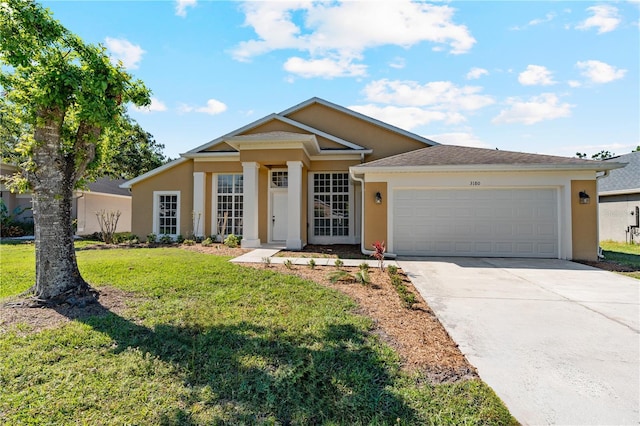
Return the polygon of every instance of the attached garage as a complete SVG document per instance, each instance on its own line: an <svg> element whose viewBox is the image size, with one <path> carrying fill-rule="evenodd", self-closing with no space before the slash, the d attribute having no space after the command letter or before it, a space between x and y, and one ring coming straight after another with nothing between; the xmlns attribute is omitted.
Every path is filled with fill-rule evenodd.
<svg viewBox="0 0 640 426"><path fill-rule="evenodd" d="M393 245L395 253L399 255L428 256L534 257L558 258L558 198L556 189L539 188L535 189L396 189L393 195Z"/></svg>
<svg viewBox="0 0 640 426"><path fill-rule="evenodd" d="M388 253L401 256L443 256L549 258L596 260L598 250L596 182L599 173L622 165L582 159L446 145L437 145L426 148L350 167L351 177L363 185L362 251L368 253L374 241L385 241Z"/></svg>

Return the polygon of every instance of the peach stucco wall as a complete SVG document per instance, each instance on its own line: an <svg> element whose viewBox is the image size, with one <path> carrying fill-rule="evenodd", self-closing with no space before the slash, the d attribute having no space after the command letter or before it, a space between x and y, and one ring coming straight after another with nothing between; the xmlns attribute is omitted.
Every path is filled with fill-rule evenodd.
<svg viewBox="0 0 640 426"><path fill-rule="evenodd" d="M152 232L153 220L154 191L180 191L180 234L187 235L192 231L193 225L192 221L193 199L193 174L194 164L192 159L171 168L163 173L158 174L142 181L132 186L132 211L131 232L146 241L146 236Z"/></svg>
<svg viewBox="0 0 640 426"><path fill-rule="evenodd" d="M597 203L596 180L571 180L571 208L572 230L572 237L573 259L578 260L588 260L592 261L597 260L598 240ZM579 199L579 193L584 190L590 197L590 204L580 204Z"/></svg>
<svg viewBox="0 0 640 426"><path fill-rule="evenodd" d="M387 241L387 221L388 201L389 199L386 182L366 182L364 192L364 208L365 216L364 221L365 225L363 238L364 244L364 248L368 250L372 250L372 244L377 241ZM382 204L376 204L375 200L375 194L380 191L382 198Z"/></svg>

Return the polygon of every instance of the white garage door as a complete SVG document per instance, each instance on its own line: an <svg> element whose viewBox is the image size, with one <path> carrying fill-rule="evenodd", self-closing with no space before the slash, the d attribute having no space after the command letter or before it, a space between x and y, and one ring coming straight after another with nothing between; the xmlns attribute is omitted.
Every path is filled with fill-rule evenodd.
<svg viewBox="0 0 640 426"><path fill-rule="evenodd" d="M557 193L555 189L497 189L451 190L411 189L413 190L394 190L393 251L398 255L443 256L523 257L557 258L558 254L558 220Z"/></svg>

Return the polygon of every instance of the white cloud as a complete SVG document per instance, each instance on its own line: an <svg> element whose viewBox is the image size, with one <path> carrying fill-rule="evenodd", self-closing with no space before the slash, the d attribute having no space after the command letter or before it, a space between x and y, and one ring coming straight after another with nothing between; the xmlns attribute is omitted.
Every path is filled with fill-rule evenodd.
<svg viewBox="0 0 640 426"><path fill-rule="evenodd" d="M389 63L389 65L391 68L398 69L402 69L406 67L405 59L401 57L395 57L393 61Z"/></svg>
<svg viewBox="0 0 640 426"><path fill-rule="evenodd" d="M166 105L161 101L155 97L151 97L151 103L149 106L143 107L138 107L134 106L132 110L143 113L158 112L166 111L167 109Z"/></svg>
<svg viewBox="0 0 640 426"><path fill-rule="evenodd" d="M424 136L427 138L442 144L454 145L471 147L484 148L490 148L491 146L483 141L479 138L471 133L465 132L452 132L450 133L446 133L430 135Z"/></svg>
<svg viewBox="0 0 640 426"><path fill-rule="evenodd" d="M142 56L145 52L139 45L135 45L125 39L118 39L106 37L105 44L108 49L111 53L111 57L114 62L121 61L124 67L128 69L137 69L142 58Z"/></svg>
<svg viewBox="0 0 640 426"><path fill-rule="evenodd" d="M187 13L187 8L194 7L196 6L197 2L197 0L176 0L175 9L175 13L177 16L186 17Z"/></svg>
<svg viewBox="0 0 640 426"><path fill-rule="evenodd" d="M198 107L191 106L186 104L182 104L179 108L179 111L183 113L197 112L204 113L211 115L216 115L221 113L227 110L227 105L215 99L208 99L206 106Z"/></svg>
<svg viewBox="0 0 640 426"><path fill-rule="evenodd" d="M621 21L616 7L606 4L588 7L586 10L592 13L593 15L575 27L578 29L582 30L586 30L596 27L598 30L598 34L609 32L615 30Z"/></svg>
<svg viewBox="0 0 640 426"><path fill-rule="evenodd" d="M489 74L488 70L482 68L474 67L466 74L466 79L470 80L473 79L478 79L483 76L485 75L489 75Z"/></svg>
<svg viewBox="0 0 640 426"><path fill-rule="evenodd" d="M300 76L306 78L320 77L329 79L337 77L341 77L362 76L366 75L367 66L360 64L353 64L349 59L341 58L336 60L329 58L307 60L297 57L292 57L287 60L283 66L286 71Z"/></svg>
<svg viewBox="0 0 640 426"><path fill-rule="evenodd" d="M616 69L615 67L603 62L595 60L590 60L586 61L580 61L575 64L581 70L581 74L589 79L592 83L606 83L623 78L627 71L624 69Z"/></svg>
<svg viewBox="0 0 640 426"><path fill-rule="evenodd" d="M447 124L458 124L466 120L463 116L456 112L447 112L437 111L415 107L379 106L371 104L361 105L349 106L348 108L361 113L375 118L403 129L410 130L414 128L434 122L443 122Z"/></svg>
<svg viewBox="0 0 640 426"><path fill-rule="evenodd" d="M523 85L552 85L556 83L552 77L552 72L547 69L546 67L537 65L528 65L526 70L520 73L518 77L518 81Z"/></svg>
<svg viewBox="0 0 640 426"><path fill-rule="evenodd" d="M556 14L552 12L546 14L544 18L537 18L530 21L525 25L523 26L515 26L510 29L512 30L523 30L527 28L528 27L535 26L548 22L552 21L556 16Z"/></svg>
<svg viewBox="0 0 640 426"><path fill-rule="evenodd" d="M522 101L517 98L510 98L507 100L508 108L501 111L499 115L492 120L493 123L522 123L528 125L534 124L543 121L570 116L573 105L566 103L560 103L558 97L552 93L546 93L533 97L527 101Z"/></svg>
<svg viewBox="0 0 640 426"><path fill-rule="evenodd" d="M570 87L575 88L580 87L582 85L579 81L575 80L569 80L568 83Z"/></svg>
<svg viewBox="0 0 640 426"><path fill-rule="evenodd" d="M279 49L293 49L308 53L308 62L329 58L334 61L361 59L366 49L387 45L395 45L407 48L422 42L428 42L447 47L451 54L467 53L476 42L466 26L453 22L455 9L447 5L436 5L406 0L363 2L356 1L338 2L320 2L304 1L282 2L244 2L241 7L245 14L245 25L253 29L258 37L239 43L231 53L236 60L247 61L255 56ZM308 68L303 66L301 71L308 73Z"/></svg>
<svg viewBox="0 0 640 426"><path fill-rule="evenodd" d="M404 81L383 79L369 83L364 90L368 100L377 103L393 104L405 106L434 107L447 110L476 110L492 104L496 101L490 96L481 94L482 88L477 86L456 86L453 82L443 81L430 82L422 85L414 81Z"/></svg>

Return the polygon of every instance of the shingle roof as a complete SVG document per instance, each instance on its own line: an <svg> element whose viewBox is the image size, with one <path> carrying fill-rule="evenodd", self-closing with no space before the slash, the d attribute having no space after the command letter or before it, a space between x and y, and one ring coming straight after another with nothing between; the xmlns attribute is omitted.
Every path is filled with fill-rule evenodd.
<svg viewBox="0 0 640 426"><path fill-rule="evenodd" d="M599 192L632 190L635 189L637 190L632 192L640 192L640 152L636 151L629 154L622 155L605 160L607 162L614 162L629 163L623 168L610 171L610 175L599 180Z"/></svg>
<svg viewBox="0 0 640 426"><path fill-rule="evenodd" d="M98 193L102 193L118 195L131 196L131 194L128 189L123 189L118 186L122 184L128 180L124 179L98 178L95 182L88 183L88 187L91 192Z"/></svg>
<svg viewBox="0 0 640 426"><path fill-rule="evenodd" d="M360 167L385 167L412 166L416 167L423 166L489 165L582 165L586 166L600 163L593 160L517 152L448 145L436 145L362 164Z"/></svg>

